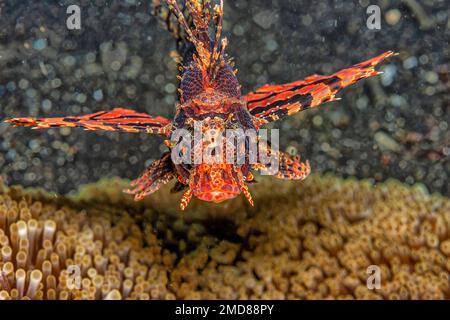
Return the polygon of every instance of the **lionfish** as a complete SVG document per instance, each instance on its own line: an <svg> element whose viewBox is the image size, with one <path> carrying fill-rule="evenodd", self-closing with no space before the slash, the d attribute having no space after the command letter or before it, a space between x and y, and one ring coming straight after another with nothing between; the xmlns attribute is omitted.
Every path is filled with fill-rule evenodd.
<svg viewBox="0 0 450 320"><path fill-rule="evenodd" d="M210 0L186 0L183 7L175 0L165 0L166 7L158 0L153 0L155 14L161 17L167 28L175 38L177 45L177 61L179 65L179 98L174 119L171 121L163 117L154 117L147 114L121 108L80 116L72 116L53 118L16 118L5 121L17 126L27 126L35 128L81 127L87 130L98 130L132 132L143 132L168 137L165 143L169 150L161 159L151 164L140 177L131 183L131 188L123 191L134 195L136 202L155 192L163 185L174 179L178 180L172 190L176 192L186 190L181 200L181 210L185 210L193 196L201 200L219 203L236 197L242 193L253 206L253 200L247 184L255 181L252 171L261 171L272 172L276 178L290 180L304 180L311 172L309 161L301 162L300 157L272 149L269 143L260 143L265 152L277 158L278 168L272 168L266 163L251 163L247 160L240 164L223 162L215 163L175 163L172 158L172 151L177 142L170 139L172 133L179 129L193 131L195 123L201 123L202 131L213 130L220 132L227 129L258 130L266 124L283 119L304 110L317 107L323 103L337 100L336 95L338 91L363 79L380 74L375 68L381 61L396 54L390 51L327 76L312 75L302 80L280 85L265 85L253 92L243 95L234 67L234 62L225 53L228 42L222 35L223 17L223 0L213 7ZM202 141L202 148L208 148L214 141L214 135Z"/></svg>

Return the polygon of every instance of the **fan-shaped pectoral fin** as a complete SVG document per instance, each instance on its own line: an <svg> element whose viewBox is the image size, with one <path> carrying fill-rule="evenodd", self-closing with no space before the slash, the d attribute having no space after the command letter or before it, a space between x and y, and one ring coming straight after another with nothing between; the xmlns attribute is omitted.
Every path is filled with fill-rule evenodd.
<svg viewBox="0 0 450 320"><path fill-rule="evenodd" d="M144 113L139 113L135 111L121 108L117 108L110 111L103 111L91 114L80 116L72 116L49 118L16 118L4 121L15 126L27 126L36 129L44 129L61 127L74 128L80 127L86 130L120 131L123 132L143 132L153 134L157 134L169 136L171 132L171 121L162 117L153 117Z"/></svg>
<svg viewBox="0 0 450 320"><path fill-rule="evenodd" d="M255 125L258 127L266 123L276 121L304 110L317 107L324 103L339 100L335 96L340 90L361 80L367 78L381 74L374 68L383 60L395 55L396 53L389 51L378 56L345 69L339 71L329 76L313 75L306 78L306 79L280 85L266 85L249 94L244 97L247 102L248 109L255 119Z"/></svg>
<svg viewBox="0 0 450 320"><path fill-rule="evenodd" d="M144 172L139 178L131 182L131 188L123 191L126 193L131 194L135 196L135 200L138 201L143 199L147 196L155 192L174 178L176 177L176 173L172 162L170 153L166 153L161 159L152 163Z"/></svg>
<svg viewBox="0 0 450 320"><path fill-rule="evenodd" d="M310 161L302 162L300 156L293 156L284 152L273 150L266 142L260 142L260 151L266 154L265 158L271 160L266 162L254 164L252 167L253 170L257 170L264 175L270 175L282 180L304 180L311 172Z"/></svg>

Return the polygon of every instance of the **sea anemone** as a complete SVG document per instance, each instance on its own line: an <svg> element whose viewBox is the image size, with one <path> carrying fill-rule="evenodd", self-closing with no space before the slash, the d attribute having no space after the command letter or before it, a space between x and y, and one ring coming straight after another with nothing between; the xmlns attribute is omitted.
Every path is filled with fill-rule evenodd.
<svg viewBox="0 0 450 320"><path fill-rule="evenodd" d="M315 175L303 182L275 182L264 179L253 186L256 208L249 207L242 198L220 205L194 202L190 210L181 214L177 207L176 195L170 195L164 190L138 203L120 192L126 182L117 179L101 181L84 187L74 196L57 196L38 190L25 190L20 187L0 187L0 299L446 299L450 298L449 278L450 266L450 200L438 195L429 195L421 185L409 187L393 180L375 186L366 181L343 180L330 176ZM370 267L379 270L380 286L374 288L368 285Z"/></svg>

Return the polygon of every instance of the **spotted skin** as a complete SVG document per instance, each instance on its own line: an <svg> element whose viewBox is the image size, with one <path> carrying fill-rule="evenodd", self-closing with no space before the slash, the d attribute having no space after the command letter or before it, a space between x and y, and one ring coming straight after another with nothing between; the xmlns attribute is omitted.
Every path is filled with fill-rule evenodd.
<svg viewBox="0 0 450 320"><path fill-rule="evenodd" d="M248 185L256 182L252 170L286 180L303 180L312 172L309 162L282 152L273 150L268 143L256 137L246 140L247 144L257 143L263 152L277 160L271 164L250 163L247 153L243 163L222 161L230 154L236 155L239 150L245 152L240 145L237 149L233 142L218 142L218 136L227 130L257 130L266 124L337 99L336 95L340 90L361 80L380 74L374 68L383 60L396 55L391 50L378 56L328 76L313 75L302 80L280 85L267 85L243 96L234 68L234 62L225 55L228 40L222 37L223 11L223 0L213 8L210 0L186 0L182 6L177 0L153 0L154 14L158 15L176 40L178 52L173 56L179 65L179 101L173 121L122 108L81 116L72 116L56 118L17 118L6 121L16 126L26 126L35 128L80 127L89 130L97 130L131 132L142 132L167 136L165 143L169 150L162 158L149 166L140 177L133 181L125 192L133 195L138 201L157 191L164 184L176 179L172 192L184 192L180 202L180 210L185 210L193 197L210 202L220 203L243 194L250 204L254 204ZM202 132L206 139L188 157L190 161L177 163L172 154L177 145L177 141L171 141L172 135L179 128L193 133L197 124L201 124ZM185 146L176 152L181 156L189 151ZM215 161L217 155L222 156Z"/></svg>
<svg viewBox="0 0 450 320"><path fill-rule="evenodd" d="M201 164L196 168L189 181L190 189L197 198L204 201L219 203L229 199L233 199L241 193L242 185L239 181L242 181L241 176L242 175L237 168L231 164Z"/></svg>

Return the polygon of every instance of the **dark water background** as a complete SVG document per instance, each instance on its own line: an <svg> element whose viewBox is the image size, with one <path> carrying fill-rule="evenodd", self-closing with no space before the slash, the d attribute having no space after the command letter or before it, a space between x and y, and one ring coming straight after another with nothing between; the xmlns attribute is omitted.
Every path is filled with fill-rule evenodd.
<svg viewBox="0 0 450 320"><path fill-rule="evenodd" d="M353 176L381 181L392 178L411 184L422 182L431 190L449 195L450 156L450 92L449 71L450 5L449 0L379 1L343 1L225 0L225 33L230 42L228 53L235 58L244 93L266 83L283 83L300 79L314 73L328 74L388 50L399 51L400 56L386 61L380 69L386 71L383 76L367 80L343 91L340 95L342 101L302 113L274 126L280 130L282 148L310 160L315 173L332 172L340 176ZM155 115L173 117L176 100L176 66L168 54L175 47L170 36L151 14L150 1L125 0L67 1L0 1L0 119L22 116L44 116L79 115L122 106ZM82 184L113 176L133 179L154 159L159 158L164 150L162 138L143 134L89 132L73 129L55 129L39 131L0 125L0 173L10 183L41 187L54 191L67 192ZM82 7L82 30L69 32L66 27L66 7L76 3ZM381 6L382 29L378 31L368 30L366 8L372 4Z"/></svg>

